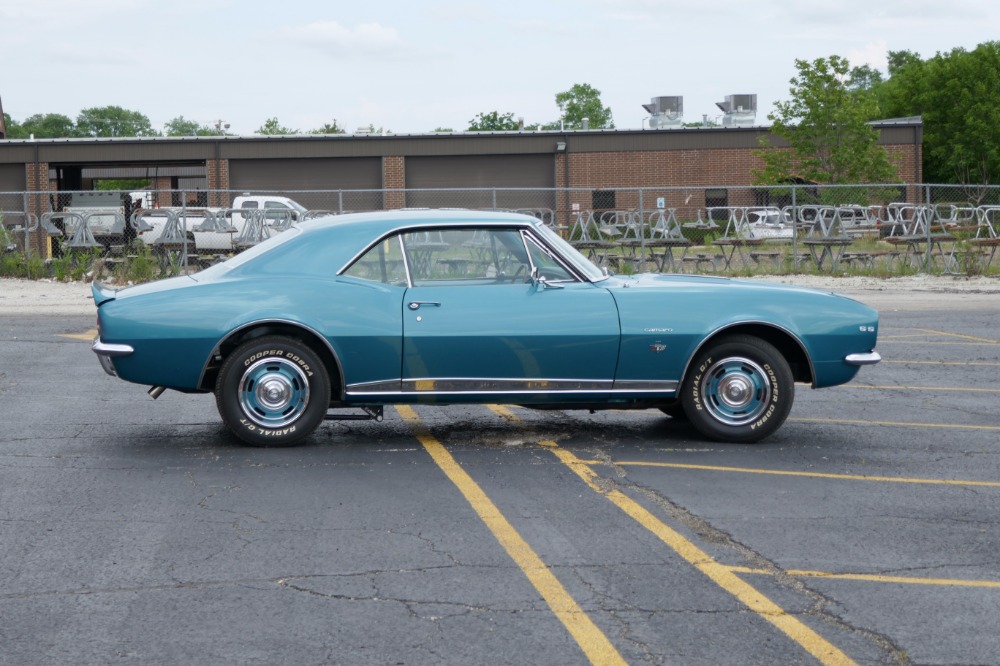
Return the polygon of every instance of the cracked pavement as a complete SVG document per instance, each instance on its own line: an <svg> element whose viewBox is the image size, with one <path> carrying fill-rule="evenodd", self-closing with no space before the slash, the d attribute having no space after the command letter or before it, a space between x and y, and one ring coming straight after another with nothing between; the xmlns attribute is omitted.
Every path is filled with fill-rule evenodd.
<svg viewBox="0 0 1000 666"><path fill-rule="evenodd" d="M93 316L17 314L0 321L0 664L96 663L577 664L588 661L582 649L393 409L383 422L326 423L305 447L272 450L242 448L223 430L211 397L168 393L154 403L143 389L105 376L85 341L59 337L91 328ZM991 664L999 653L1000 575L1000 426L994 377L1000 364L994 313L951 304L947 312L913 309L883 312L880 351L887 362L863 370L853 385L814 392L799 385L791 418L774 437L756 446L704 443L685 424L652 412L543 412L513 408L516 418L504 418L483 406L417 407L416 413L629 664L813 664L814 657L607 500L611 490L629 498L860 664ZM589 487L542 442L554 442L594 470L601 493ZM997 485L942 485L942 480L992 482Z"/></svg>

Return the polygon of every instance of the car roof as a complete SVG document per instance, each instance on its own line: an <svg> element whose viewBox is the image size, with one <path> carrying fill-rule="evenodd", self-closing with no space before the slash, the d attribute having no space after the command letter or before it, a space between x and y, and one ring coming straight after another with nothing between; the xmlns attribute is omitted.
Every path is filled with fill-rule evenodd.
<svg viewBox="0 0 1000 666"><path fill-rule="evenodd" d="M311 248L322 247L322 253L315 253L322 266L311 266L315 270L326 273L331 265L340 270L362 253L384 238L400 230L413 229L439 229L472 225L526 228L541 224L537 218L528 215L505 212L447 209L400 209L398 210L323 216L296 223L287 234L295 234L287 239L281 233L220 265L227 267L219 273L248 270L255 272L257 266L274 262L282 263L286 254L304 243ZM303 261L299 254L297 269L308 270L309 260ZM216 273L210 268L201 272L202 279L211 279Z"/></svg>
<svg viewBox="0 0 1000 666"><path fill-rule="evenodd" d="M313 219L298 224L305 230L314 228L319 229L335 226L344 231L363 231L370 235L372 240L389 232L402 228L429 226L461 226L467 224L487 223L492 224L532 225L538 223L538 219L529 215L503 211L486 211L467 209L425 209L421 208L331 215Z"/></svg>

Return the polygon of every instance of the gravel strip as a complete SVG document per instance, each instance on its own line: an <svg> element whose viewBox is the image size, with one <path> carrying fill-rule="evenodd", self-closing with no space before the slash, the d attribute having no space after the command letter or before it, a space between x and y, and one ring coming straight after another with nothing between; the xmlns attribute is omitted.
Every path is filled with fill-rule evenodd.
<svg viewBox="0 0 1000 666"><path fill-rule="evenodd" d="M925 308L930 303L936 308L946 309L989 308L1000 310L1000 278L994 276L973 278L923 275L882 279L870 277L835 277L808 275L790 276L756 276L755 280L827 289L848 295L879 309L901 310ZM60 282L52 280L24 280L0 278L0 314L68 315L93 314L94 308L89 284L81 282Z"/></svg>

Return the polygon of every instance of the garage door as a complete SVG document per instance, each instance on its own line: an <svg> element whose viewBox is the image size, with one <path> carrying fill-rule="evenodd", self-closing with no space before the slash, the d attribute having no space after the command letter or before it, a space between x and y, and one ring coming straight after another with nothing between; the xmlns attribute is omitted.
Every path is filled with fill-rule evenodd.
<svg viewBox="0 0 1000 666"><path fill-rule="evenodd" d="M23 198L19 193L26 190L26 176L24 164L0 164L0 210L23 210Z"/></svg>
<svg viewBox="0 0 1000 666"><path fill-rule="evenodd" d="M407 194L407 205L419 207L515 208L549 208L553 207L554 195L550 190L554 187L554 163L552 154L531 155L439 156L429 157L407 157L405 167ZM462 189L466 192L448 192L454 189Z"/></svg>
<svg viewBox="0 0 1000 666"><path fill-rule="evenodd" d="M309 209L342 210L368 210L382 208L382 162L380 157L360 158L259 159L251 160L229 160L230 189L236 192L250 191L262 193L285 193ZM343 192L358 190L365 192Z"/></svg>

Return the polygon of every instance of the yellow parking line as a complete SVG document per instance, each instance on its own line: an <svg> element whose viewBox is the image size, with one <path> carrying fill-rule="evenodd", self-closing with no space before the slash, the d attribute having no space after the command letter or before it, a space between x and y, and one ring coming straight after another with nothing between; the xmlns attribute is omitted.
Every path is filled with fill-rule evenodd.
<svg viewBox="0 0 1000 666"><path fill-rule="evenodd" d="M63 337L68 338L88 341L92 341L97 334L97 329L92 329L83 333L75 334L57 334L58 337Z"/></svg>
<svg viewBox="0 0 1000 666"><path fill-rule="evenodd" d="M880 390L922 390L940 392L944 391L973 392L1000 393L1000 389L986 388L954 387L937 387L915 386L887 386L875 385L853 384L846 384L845 388L877 389Z"/></svg>
<svg viewBox="0 0 1000 666"><path fill-rule="evenodd" d="M838 574L827 572L800 570L783 570L782 573L797 577L808 577L888 583L896 583L914 585L927 585L987 588L1000 588L1000 581L953 579L908 577L879 575L873 574ZM729 569L735 573L739 573L755 575L773 575L773 572L765 570L734 566Z"/></svg>
<svg viewBox="0 0 1000 666"><path fill-rule="evenodd" d="M554 613L574 638L592 664L627 664L607 638L569 594L555 576L473 479L464 471L445 447L430 434L413 409L408 406L396 406L397 411L409 425L413 433L449 479L459 490L494 536L527 577Z"/></svg>
<svg viewBox="0 0 1000 666"><path fill-rule="evenodd" d="M921 328L916 330L933 334L959 338L992 344L1000 344L1000 341L993 339L976 337L967 335L935 330L936 329L927 329Z"/></svg>
<svg viewBox="0 0 1000 666"><path fill-rule="evenodd" d="M639 504L620 491L603 487L598 476L587 464L553 441L544 441L539 444L546 447L562 462L581 478L591 489L605 497L642 526L656 536L681 557L746 606L787 635L823 664L854 664L853 660L816 632L779 606L690 541L658 519ZM490 405L490 409L509 420L519 420L509 409Z"/></svg>
<svg viewBox="0 0 1000 666"><path fill-rule="evenodd" d="M996 367L1000 366L1000 362L961 361L937 361L915 360L890 360L884 359L880 363L885 364L927 365L944 365L967 366L979 366Z"/></svg>
<svg viewBox="0 0 1000 666"><path fill-rule="evenodd" d="M888 335L880 334L878 338L879 342L891 340L911 339L916 338L923 340L926 340L929 336L925 333L914 333L910 334Z"/></svg>
<svg viewBox="0 0 1000 666"><path fill-rule="evenodd" d="M917 484L962 486L1000 487L1000 482L990 481L959 480L858 475L797 471L734 467L676 463L636 461L615 461L614 464L620 466L636 466L670 468L733 473L754 474L847 480ZM600 461L589 460L580 462L590 465L604 464Z"/></svg>
<svg viewBox="0 0 1000 666"><path fill-rule="evenodd" d="M489 409L507 420L514 421L521 421L521 419L511 410L505 406L501 405L492 404L487 406Z"/></svg>
<svg viewBox="0 0 1000 666"><path fill-rule="evenodd" d="M894 426L947 429L963 429L993 431L1000 431L1000 426L961 424L927 423L886 421L864 420L840 419L812 418L805 418L795 417L786 420L803 423L826 423L837 424Z"/></svg>
<svg viewBox="0 0 1000 666"><path fill-rule="evenodd" d="M884 343L891 344L923 345L944 346L993 346L1000 344L995 341L982 339L977 339L973 338L972 341L964 342L946 342L928 339L924 340L905 340L887 339L879 338L878 342L880 346Z"/></svg>
<svg viewBox="0 0 1000 666"><path fill-rule="evenodd" d="M550 441L539 442L547 447L594 491L604 496L642 526L655 535L675 552L719 586L761 617L779 629L823 664L854 664L853 660L824 638L735 574L726 566L718 562L682 535L662 522L639 504L620 491L603 487L598 476L589 466L567 450Z"/></svg>

